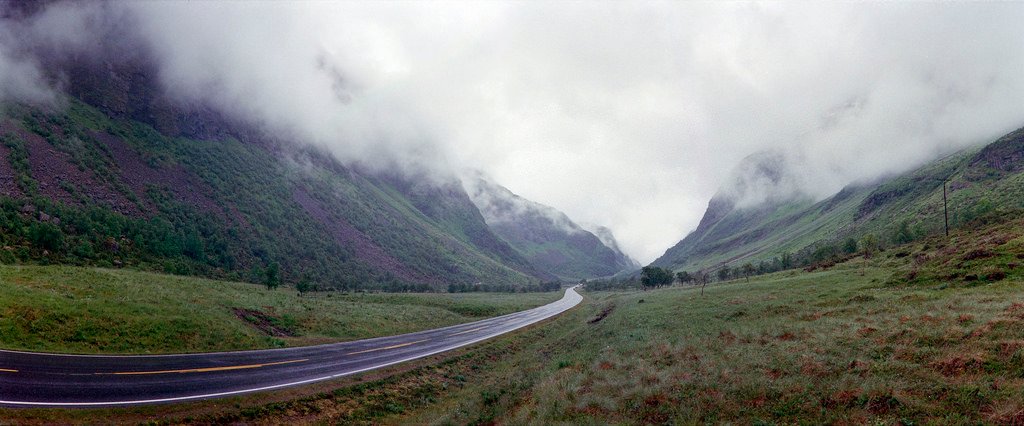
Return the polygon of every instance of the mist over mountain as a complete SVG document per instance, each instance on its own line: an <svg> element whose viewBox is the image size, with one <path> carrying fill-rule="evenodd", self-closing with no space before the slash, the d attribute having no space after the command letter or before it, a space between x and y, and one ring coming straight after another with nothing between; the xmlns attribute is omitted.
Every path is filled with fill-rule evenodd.
<svg viewBox="0 0 1024 426"><path fill-rule="evenodd" d="M583 279L609 276L638 267L635 261L620 251L609 229L601 227L602 238L576 224L563 213L551 207L525 199L477 174L463 180L466 189L474 203L483 215L487 223L497 234L529 259L532 263L545 272L567 279Z"/></svg>
<svg viewBox="0 0 1024 426"><path fill-rule="evenodd" d="M724 267L738 267L746 263L774 265L760 270L778 266L782 259L809 265L863 248L865 236L870 235L870 241L883 247L903 244L910 240L944 232L947 215L951 228L969 227L992 216L1017 214L1024 206L1024 173L1019 160L1024 159L1024 129L1017 129L987 144L970 147L924 165L909 172L849 185L831 196L818 200L792 191L785 161L775 154L759 154L748 157L736 171L731 185L712 198L698 227L657 259L652 265L679 270L713 270ZM750 189L762 194L759 202L751 204L738 203Z"/></svg>
<svg viewBox="0 0 1024 426"><path fill-rule="evenodd" d="M470 284L487 289L517 289L557 277L584 278L609 275L634 265L619 249L612 250L557 211L510 194L501 208L476 207L458 178L430 166L394 163L385 153L378 162L351 159L302 135L198 97L183 97L164 82L162 65L151 51L126 34L123 25L110 21L117 5L100 3L84 7L56 2L52 7L13 8L19 26L30 34L57 16L107 30L93 35L97 46L77 48L52 44L39 33L22 46L41 68L39 93L48 93L48 99L10 98L3 120L4 158L25 154L27 165L0 169L10 179L0 189L16 201L7 207L47 211L37 218L81 215L81 209L98 208L113 216L141 222L118 232L135 236L133 250L97 250L113 232L57 226L67 243L41 248L24 235L7 235L12 245L27 247L20 260L50 256L61 261L132 266L259 281L265 268L280 268L287 283L307 279L324 288L442 289L449 284ZM531 246L509 246L508 230L535 214L544 216L546 229L532 235L533 243L548 247L540 254ZM161 221L163 229L150 230L145 218ZM204 213L214 214L199 226L191 222ZM60 182L67 175L79 176L76 182ZM72 164L90 165L73 173ZM113 52L128 49L120 58Z"/></svg>
<svg viewBox="0 0 1024 426"><path fill-rule="evenodd" d="M118 49L135 44L106 23L114 6L105 2L85 5L57 3L50 7L14 6L4 15L27 33L16 57L31 59L39 71L34 97L8 91L0 113L0 223L3 262L35 262L127 267L254 281L307 282L320 289L441 290L452 284L483 285L482 289L511 291L525 288L553 277L540 271L492 232L456 178L410 169L387 170L359 162L343 163L330 151L204 102L187 102L172 95L159 79L159 67L145 51L117 54ZM51 44L40 28L59 17L97 25L112 31L91 35L99 45L78 48Z"/></svg>
<svg viewBox="0 0 1024 426"><path fill-rule="evenodd" d="M624 252L622 250L612 230L604 226L585 223L579 225L599 238L603 244L615 252L618 259L617 263L626 266L625 271L640 269L641 264Z"/></svg>
<svg viewBox="0 0 1024 426"><path fill-rule="evenodd" d="M155 90L150 102L91 101L106 111L154 117L163 129L192 133L215 130L199 118L214 116L285 142L320 147L346 165L417 175L443 182L468 165L483 170L522 196L557 208L580 221L605 224L614 229L624 250L646 262L699 223L705 204L730 179L729 171L753 151L778 150L802 159L800 190L819 200L850 184L906 171L961 148L994 138L1020 123L1019 99L1024 95L1022 5L1015 3L958 4L886 3L855 5L654 3L602 5L548 3L433 3L24 2L0 1L0 98L60 107L71 76L53 72L52 58L121 67L125 61L145 62ZM115 83L135 86L134 76Z"/></svg>

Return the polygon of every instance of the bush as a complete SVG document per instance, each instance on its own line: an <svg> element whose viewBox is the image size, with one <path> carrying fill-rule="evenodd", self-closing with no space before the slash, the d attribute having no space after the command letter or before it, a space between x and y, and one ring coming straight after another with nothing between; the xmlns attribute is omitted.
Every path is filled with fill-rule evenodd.
<svg viewBox="0 0 1024 426"><path fill-rule="evenodd" d="M905 220L900 223L900 224L897 230L894 235L893 240L896 244L900 245L910 243L916 239L916 234L910 227L909 221Z"/></svg>
<svg viewBox="0 0 1024 426"><path fill-rule="evenodd" d="M843 246L843 251L847 254L851 254L856 253L858 248L858 244L856 240L852 238L847 238Z"/></svg>
<svg viewBox="0 0 1024 426"><path fill-rule="evenodd" d="M63 248L64 242L64 233L56 226L49 223L41 223L37 222L30 225L28 238L31 243L37 247L52 251L58 251Z"/></svg>

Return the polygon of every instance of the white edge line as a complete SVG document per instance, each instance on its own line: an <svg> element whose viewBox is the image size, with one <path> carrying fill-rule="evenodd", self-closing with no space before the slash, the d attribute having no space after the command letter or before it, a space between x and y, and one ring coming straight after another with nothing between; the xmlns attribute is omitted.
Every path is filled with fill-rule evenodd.
<svg viewBox="0 0 1024 426"><path fill-rule="evenodd" d="M243 354L257 352L284 352L325 347L332 347L362 343L424 333L443 331L511 317L518 315L528 316L538 311L564 301L567 296L565 293L562 298L551 303L526 310L460 324L396 335L375 337L357 340L327 343L316 345L269 349L242 350L230 351L182 353L150 354L124 354L114 355L92 354L57 353L3 349L0 349L0 353L10 353L60 357L116 358L148 358L194 356L238 354ZM566 293L571 289L575 289L578 285L566 289Z"/></svg>
<svg viewBox="0 0 1024 426"><path fill-rule="evenodd" d="M181 401L212 398L277 389L338 378L377 369L413 360L430 356L469 345L517 330L562 313L579 304L583 297L574 291L580 299L565 309L535 320L498 333L494 333L472 340L426 353L352 371L305 380L287 383L248 389L207 394L168 398L144 400L97 402L65 403L43 402L9 401L0 400L0 404L24 406L73 407L104 406L117 406ZM554 302L558 304L562 300Z"/></svg>

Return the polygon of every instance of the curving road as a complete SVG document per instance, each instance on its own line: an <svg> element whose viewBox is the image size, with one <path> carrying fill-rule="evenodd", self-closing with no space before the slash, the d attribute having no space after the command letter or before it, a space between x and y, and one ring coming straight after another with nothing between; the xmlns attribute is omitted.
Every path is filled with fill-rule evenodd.
<svg viewBox="0 0 1024 426"><path fill-rule="evenodd" d="M573 287L566 290L561 300L537 308L465 324L401 335L324 345L280 349L215 353L138 356L65 355L0 350L0 405L18 407L77 407L139 405L213 398L301 385L359 373L440 353L495 337L557 315L577 305L583 299Z"/></svg>

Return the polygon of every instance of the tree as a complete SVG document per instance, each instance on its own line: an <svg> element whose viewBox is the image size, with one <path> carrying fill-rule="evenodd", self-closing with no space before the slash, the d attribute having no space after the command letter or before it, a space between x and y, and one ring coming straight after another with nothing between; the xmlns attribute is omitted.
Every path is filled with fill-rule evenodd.
<svg viewBox="0 0 1024 426"><path fill-rule="evenodd" d="M681 284L685 284L689 283L693 281L693 277L686 271L681 271L676 273L676 278L679 280Z"/></svg>
<svg viewBox="0 0 1024 426"><path fill-rule="evenodd" d="M708 276L707 272L702 271L698 271L695 275L695 281L701 284L701 296L703 296L705 287L709 280L709 276Z"/></svg>
<svg viewBox="0 0 1024 426"><path fill-rule="evenodd" d="M857 242L854 238L850 237L845 240L843 247L843 251L847 254L853 254L857 252L858 246Z"/></svg>
<svg viewBox="0 0 1024 426"><path fill-rule="evenodd" d="M52 251L56 251L64 246L64 235L60 228L49 223L37 223L32 224L29 228L28 236L31 243L35 246Z"/></svg>
<svg viewBox="0 0 1024 426"><path fill-rule="evenodd" d="M645 289L651 287L659 287L663 285L670 285L674 278L672 271L658 267L647 266L642 268L641 281Z"/></svg>
<svg viewBox="0 0 1024 426"><path fill-rule="evenodd" d="M861 238L860 245L861 250L865 256L869 257L878 250L878 245L879 245L877 237L873 234L868 233Z"/></svg>
<svg viewBox="0 0 1024 426"><path fill-rule="evenodd" d="M310 281L309 277L304 275L296 285L296 288L300 294L300 296L305 293L314 290L314 284Z"/></svg>
<svg viewBox="0 0 1024 426"><path fill-rule="evenodd" d="M281 281L279 266L277 262L272 262L265 271L265 284L267 288L271 290L276 289L280 285Z"/></svg>
<svg viewBox="0 0 1024 426"><path fill-rule="evenodd" d="M749 282L749 277L754 274L756 270L752 263L749 262L742 265L742 272L747 281Z"/></svg>
<svg viewBox="0 0 1024 426"><path fill-rule="evenodd" d="M915 238L915 234L910 228L909 221L905 220L900 223L900 224L894 236L894 242L898 244L904 244L912 242Z"/></svg>
<svg viewBox="0 0 1024 426"><path fill-rule="evenodd" d="M722 268L718 270L717 274L719 281L726 281L730 276L732 272L728 265L722 267Z"/></svg>
<svg viewBox="0 0 1024 426"><path fill-rule="evenodd" d="M814 250L811 257L814 262L821 262L835 258L838 251L836 247L830 244L826 244L828 245L821 246Z"/></svg>
<svg viewBox="0 0 1024 426"><path fill-rule="evenodd" d="M788 252L784 252L781 257L780 262L781 270L790 269L793 265L792 255Z"/></svg>

